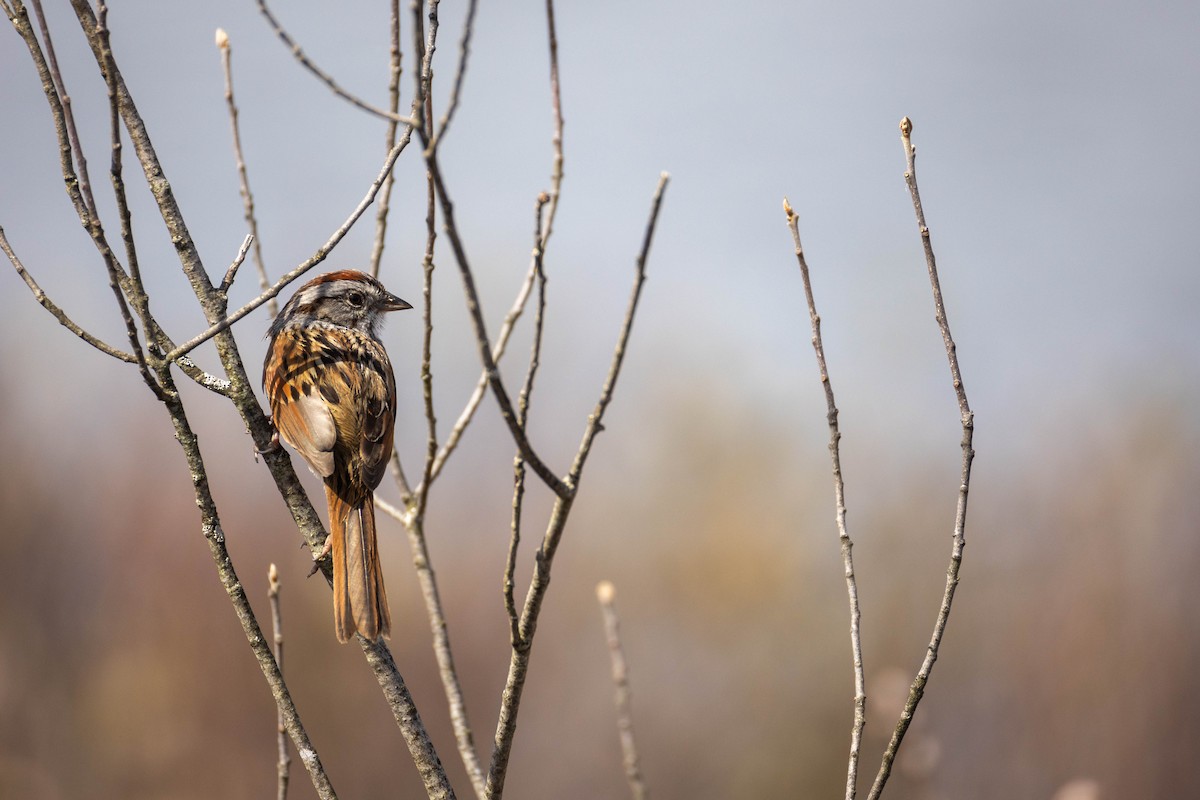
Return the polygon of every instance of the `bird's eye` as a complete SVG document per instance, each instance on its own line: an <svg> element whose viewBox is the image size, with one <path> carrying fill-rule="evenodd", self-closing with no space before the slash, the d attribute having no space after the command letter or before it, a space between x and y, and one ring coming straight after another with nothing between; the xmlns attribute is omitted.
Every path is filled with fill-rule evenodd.
<svg viewBox="0 0 1200 800"><path fill-rule="evenodd" d="M346 300L349 305L355 308L362 308L365 304L365 298L363 293L358 291L352 291L346 295Z"/></svg>

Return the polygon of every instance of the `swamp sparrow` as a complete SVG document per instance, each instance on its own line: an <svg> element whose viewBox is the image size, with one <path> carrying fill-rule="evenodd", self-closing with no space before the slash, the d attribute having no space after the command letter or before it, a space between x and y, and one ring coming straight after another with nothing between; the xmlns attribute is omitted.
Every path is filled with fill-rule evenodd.
<svg viewBox="0 0 1200 800"><path fill-rule="evenodd" d="M335 629L339 640L346 643L356 631L371 641L390 632L390 617L377 548L373 490L380 482L393 449L396 391L393 370L378 334L385 312L411 308L410 304L386 291L381 283L360 271L344 270L320 275L299 288L271 325L263 381L276 430L324 481L329 512L330 534L324 550L332 554Z"/></svg>

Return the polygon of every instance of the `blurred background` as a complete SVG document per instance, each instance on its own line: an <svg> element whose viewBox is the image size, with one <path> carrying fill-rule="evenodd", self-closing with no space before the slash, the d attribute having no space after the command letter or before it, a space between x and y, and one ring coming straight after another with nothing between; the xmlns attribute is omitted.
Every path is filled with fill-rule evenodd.
<svg viewBox="0 0 1200 800"><path fill-rule="evenodd" d="M566 157L562 202L548 252L547 344L532 408L531 438L555 470L565 472L606 373L658 172L672 173L627 362L558 557L532 660L507 789L513 797L625 797L597 581L616 583L644 773L657 798L840 796L844 783L854 691L824 413L798 271L780 203L786 194L799 214L839 409L869 698L861 787L865 792L927 643L943 590L958 484L960 427L903 173L898 120L914 119L920 183L977 431L963 579L939 659L888 792L896 798L1183 797L1198 779L1200 607L1193 576L1200 567L1200 363L1198 321L1200 7L1193 3L832 3L650 4L619 0L557 7ZM0 276L0 493L5 555L0 571L0 797L251 798L274 792L275 710L203 542L184 461L165 414L130 368L95 352L56 324L11 270ZM111 8L112 45L212 277L222 275L245 235L214 29L229 31L245 152L268 270L275 277L307 258L352 211L382 164L385 125L342 102L298 66L248 0L179 5L139 1ZM357 648L336 644L326 585L305 578L310 558L229 403L185 385L234 560L261 620L267 619L267 564L280 565L288 680L314 743L343 797L422 794L401 737ZM535 196L549 187L552 126L543 4L481 3L460 112L440 152L493 335L528 266ZM477 743L486 763L509 656L500 582L507 544L513 447L490 397L432 494L428 536ZM102 266L63 193L50 114L23 43L10 30L0 37L0 224L30 272L75 320L114 344L124 338ZM353 93L386 104L388 4L291 2L274 9L309 55ZM470 793L453 741L406 537L387 519L381 533L395 628L390 645L462 798ZM479 374L458 277L442 237L435 281L435 395L444 436ZM102 83L65 3L47 10L102 207L109 210L107 109ZM205 327L127 148L141 261L159 318L180 342ZM393 292L419 302L425 189L416 146L401 157L382 277ZM398 447L411 474L418 471L425 440L419 392L420 319L416 313L393 317L384 335L401 383ZM455 68L464 3L445 0L435 82L439 114ZM320 269L365 265L374 233L373 210ZM522 598L549 500L532 492L517 592ZM256 376L269 320L263 308L236 326L241 351ZM503 368L509 387L520 385L529 339L526 317ZM411 14L404 13L403 108L412 98ZM231 298L239 306L258 292L246 266ZM292 797L313 796L305 773L294 763ZM209 346L195 355L212 372L220 366Z"/></svg>

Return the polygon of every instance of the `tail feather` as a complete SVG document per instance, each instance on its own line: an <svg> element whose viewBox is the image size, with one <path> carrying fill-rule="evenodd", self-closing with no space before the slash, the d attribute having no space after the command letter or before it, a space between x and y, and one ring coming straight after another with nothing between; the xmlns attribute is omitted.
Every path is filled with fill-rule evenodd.
<svg viewBox="0 0 1200 800"><path fill-rule="evenodd" d="M350 506L327 487L327 499L329 503L332 546L335 630L339 640L346 643L356 631L371 641L390 634L390 613L380 565L377 544L373 499L369 494L360 505Z"/></svg>

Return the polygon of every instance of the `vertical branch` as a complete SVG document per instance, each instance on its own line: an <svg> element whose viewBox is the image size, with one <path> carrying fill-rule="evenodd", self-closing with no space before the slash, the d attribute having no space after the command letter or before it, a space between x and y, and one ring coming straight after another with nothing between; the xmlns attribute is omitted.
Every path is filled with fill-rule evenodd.
<svg viewBox="0 0 1200 800"><path fill-rule="evenodd" d="M905 181L910 193L923 246L934 301L936 321L943 338L951 374L953 387L960 411L962 462L950 561L947 569L945 589L925 657L910 687L909 695L885 752L868 800L877 800L888 780L895 757L923 694L938 653L956 590L965 542L965 526L971 470L974 454L972 445L974 424L958 364L955 345L948 324L929 229L926 223L917 183L915 164L915 149L911 141L912 122L907 116L899 123L906 160Z"/></svg>
<svg viewBox="0 0 1200 800"><path fill-rule="evenodd" d="M427 423L427 449L421 482L416 493L416 518L423 520L428 498L432 465L438 449L435 408L433 398L431 355L433 327L432 316L432 282L435 265L434 256L437 236L436 225L436 200L433 176L427 173L426 244L423 261L423 329L421 375L424 410ZM423 125L432 126L432 100L429 83L426 83Z"/></svg>
<svg viewBox="0 0 1200 800"><path fill-rule="evenodd" d="M270 563L268 573L269 588L268 593L271 610L273 634L273 652L281 677L283 673L283 638L280 599L280 583L276 564ZM278 735L277 746L278 757L277 766L277 800L286 800L289 781L290 758L287 746L286 728L283 714L280 709L277 713L277 731Z"/></svg>
<svg viewBox="0 0 1200 800"><path fill-rule="evenodd" d="M533 259L537 281L537 304L529 363L523 385L519 393L517 410L518 422L522 430L527 430L529 401L540 360L545 303L545 277L543 259L543 211L550 197L544 192L538 196L535 212ZM520 538L522 508L525 485L525 463L519 451L514 458L514 492L512 504L511 533L503 580L503 598L510 625L510 642L515 648L520 642L519 616L514 602L514 577Z"/></svg>
<svg viewBox="0 0 1200 800"><path fill-rule="evenodd" d="M397 115L399 107L399 89L402 72L402 55L400 43L400 21L399 0L391 0L390 36L389 95L389 112ZM386 236L387 225L390 208L390 197L394 183L394 172L389 172L380 192L376 220L376 232L369 262L369 271L372 276L378 278ZM389 118L385 135L386 147L389 151L395 145L399 121Z"/></svg>
<svg viewBox="0 0 1200 800"><path fill-rule="evenodd" d="M618 726L627 781L630 787L633 800L647 800L649 794L640 766L640 760L634 736L627 666L619 634L619 621L615 607L615 588L610 581L602 581L597 587L597 597L601 608L610 656L613 684L614 682Z"/></svg>
<svg viewBox="0 0 1200 800"><path fill-rule="evenodd" d="M240 139L239 114L235 101L233 89L231 61L231 47L227 33L218 27L215 38L216 44L220 52L224 79L224 93L231 125L232 141L239 180L239 186L244 208L244 217L253 240L253 256L259 279L260 290L265 292L270 286L261 251L260 237L258 232L253 195L248 182L248 176ZM272 318L278 314L278 307L275 298L267 300L267 308ZM392 122L393 130L396 123Z"/></svg>
<svg viewBox="0 0 1200 800"><path fill-rule="evenodd" d="M837 409L826 362L820 328L820 318L817 312L808 268L799 236L797 216L785 197L784 206L788 226L792 235L805 293L812 331L812 342L827 403L827 420L830 431L829 451L831 456L835 495L836 521L840 541L850 612L850 633L855 687L854 710L845 799L852 800L856 796L858 770L863 732L866 722L866 700L860 629L860 609L852 555L853 546L847 527L843 477L840 462L840 435Z"/></svg>

